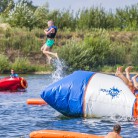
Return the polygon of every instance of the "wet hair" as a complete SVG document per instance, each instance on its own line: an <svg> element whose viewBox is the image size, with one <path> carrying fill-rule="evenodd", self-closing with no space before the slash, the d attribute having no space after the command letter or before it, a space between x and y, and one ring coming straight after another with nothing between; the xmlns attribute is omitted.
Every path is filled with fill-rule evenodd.
<svg viewBox="0 0 138 138"><path fill-rule="evenodd" d="M113 130L118 133L122 132L121 131L121 126L119 124L115 124L117 125L114 125Z"/></svg>

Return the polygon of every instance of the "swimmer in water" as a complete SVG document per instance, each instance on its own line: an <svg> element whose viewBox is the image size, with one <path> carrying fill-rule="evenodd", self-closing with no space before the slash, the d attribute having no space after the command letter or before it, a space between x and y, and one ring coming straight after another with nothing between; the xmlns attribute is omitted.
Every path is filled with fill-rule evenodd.
<svg viewBox="0 0 138 138"><path fill-rule="evenodd" d="M11 69L11 73L10 77L13 78L19 77L17 76L19 75L15 73L13 69Z"/></svg>
<svg viewBox="0 0 138 138"><path fill-rule="evenodd" d="M113 131L108 133L104 138L122 138L122 136L120 134L121 130L121 126L118 124L116 124L115 126L114 124Z"/></svg>

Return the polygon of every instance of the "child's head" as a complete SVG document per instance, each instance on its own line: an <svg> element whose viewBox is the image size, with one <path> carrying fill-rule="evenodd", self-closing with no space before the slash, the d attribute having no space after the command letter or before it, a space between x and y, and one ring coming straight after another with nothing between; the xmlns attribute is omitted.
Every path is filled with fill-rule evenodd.
<svg viewBox="0 0 138 138"><path fill-rule="evenodd" d="M49 20L47 24L48 24L48 27L52 26L53 24L54 26L54 22L51 20Z"/></svg>
<svg viewBox="0 0 138 138"><path fill-rule="evenodd" d="M11 71L12 75L14 72L14 70L12 68Z"/></svg>
<svg viewBox="0 0 138 138"><path fill-rule="evenodd" d="M116 124L115 126L114 124L113 131L119 134L121 131L121 126L119 124Z"/></svg>

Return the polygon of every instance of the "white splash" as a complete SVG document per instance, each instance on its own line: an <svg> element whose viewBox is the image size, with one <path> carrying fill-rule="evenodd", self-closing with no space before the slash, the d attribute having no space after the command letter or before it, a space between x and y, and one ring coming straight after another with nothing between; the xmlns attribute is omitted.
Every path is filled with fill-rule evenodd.
<svg viewBox="0 0 138 138"><path fill-rule="evenodd" d="M64 71L63 70L65 66L64 62L58 59L57 59L53 61L53 65L55 69L55 70L52 74L52 78L53 82L55 82L63 78L64 74Z"/></svg>

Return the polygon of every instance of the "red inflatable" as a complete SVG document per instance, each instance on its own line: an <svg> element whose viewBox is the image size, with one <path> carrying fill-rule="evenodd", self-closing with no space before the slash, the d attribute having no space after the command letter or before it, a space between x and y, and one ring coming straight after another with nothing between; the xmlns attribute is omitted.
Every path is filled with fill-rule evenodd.
<svg viewBox="0 0 138 138"><path fill-rule="evenodd" d="M12 92L19 91L25 91L25 90L28 86L27 82L24 78L20 77L12 77L14 78L10 77L8 77L0 79L0 91L14 91Z"/></svg>

